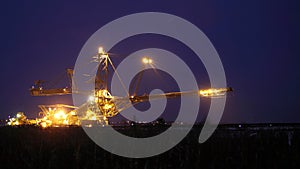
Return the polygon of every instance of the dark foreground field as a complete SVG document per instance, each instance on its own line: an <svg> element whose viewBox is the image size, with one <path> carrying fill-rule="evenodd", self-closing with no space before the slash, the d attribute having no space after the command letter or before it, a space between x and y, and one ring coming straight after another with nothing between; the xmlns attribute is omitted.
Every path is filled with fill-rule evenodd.
<svg viewBox="0 0 300 169"><path fill-rule="evenodd" d="M0 127L0 169L11 168L36 168L47 169L68 168L73 169L82 168L93 169L91 168L112 169L156 169L171 168L169 169L184 168L188 169L197 168L206 168L210 169L221 168L229 169L242 168L270 168L274 169L279 168L293 168L298 169L300 166L300 129L299 125L284 125L270 126L258 125L237 127L239 126L224 125L226 126L220 126L210 139L202 145L197 142L200 130L200 126L194 128L190 133L182 142L172 149L158 156L144 159L132 159L120 157L107 152L96 145L91 141L80 127L58 128L54 128L42 129L34 127ZM127 127L125 132L136 132L136 129ZM154 126L150 130L156 130Z"/></svg>

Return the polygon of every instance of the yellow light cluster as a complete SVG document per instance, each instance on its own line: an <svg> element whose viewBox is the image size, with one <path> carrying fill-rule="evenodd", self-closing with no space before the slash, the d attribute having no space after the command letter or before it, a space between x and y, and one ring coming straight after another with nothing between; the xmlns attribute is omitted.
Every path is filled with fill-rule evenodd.
<svg viewBox="0 0 300 169"><path fill-rule="evenodd" d="M59 112L54 113L54 115L55 119L61 120L60 119L66 120L65 119L67 118L67 114L62 110L57 111Z"/></svg>
<svg viewBox="0 0 300 169"><path fill-rule="evenodd" d="M27 125L34 124L34 121L32 120L27 119L27 118L24 114L23 112L19 112L13 117L8 119L7 124L13 126L23 125Z"/></svg>
<svg viewBox="0 0 300 169"><path fill-rule="evenodd" d="M223 96L230 90L227 88L211 88L209 89L201 90L199 91L199 95L205 97L212 97Z"/></svg>
<svg viewBox="0 0 300 169"><path fill-rule="evenodd" d="M105 53L103 47L99 47L98 50L98 54L104 54Z"/></svg>
<svg viewBox="0 0 300 169"><path fill-rule="evenodd" d="M78 125L80 124L77 116L75 112L73 111L67 111L61 108L55 108L53 109L49 108L47 112L44 112L44 117L40 119L37 119L37 124L43 127L43 128L51 126L57 127L59 126L74 125Z"/></svg>
<svg viewBox="0 0 300 169"><path fill-rule="evenodd" d="M63 126L72 125L80 125L80 122L77 116L75 111L66 112L63 109L49 108L47 112L42 112L43 116L41 118L33 119L27 119L27 117L22 112L18 112L14 117L8 119L7 121L7 125L13 126L24 125L35 125L40 126L44 128L52 126L53 127Z"/></svg>
<svg viewBox="0 0 300 169"><path fill-rule="evenodd" d="M144 57L142 60L143 63L146 64L150 64L154 61L148 57Z"/></svg>
<svg viewBox="0 0 300 169"><path fill-rule="evenodd" d="M75 110L67 111L60 108L53 108L51 109L49 108L45 115L41 118L36 120L37 121L36 124L44 128L49 127L59 127L72 125L74 126L78 125L77 126L81 125L80 120L91 121L95 121L99 120L99 118L96 113L88 109L83 116L79 118Z"/></svg>

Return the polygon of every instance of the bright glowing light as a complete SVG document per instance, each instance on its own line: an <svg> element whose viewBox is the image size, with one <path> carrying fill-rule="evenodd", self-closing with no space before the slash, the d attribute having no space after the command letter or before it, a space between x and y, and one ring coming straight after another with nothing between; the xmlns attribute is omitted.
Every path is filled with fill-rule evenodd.
<svg viewBox="0 0 300 169"><path fill-rule="evenodd" d="M203 96L204 97L209 97L224 96L226 93L227 92L231 90L228 88L209 88L211 89L199 90L199 95Z"/></svg>
<svg viewBox="0 0 300 169"><path fill-rule="evenodd" d="M75 111L71 111L70 114L74 116L75 114L76 116L76 112Z"/></svg>
<svg viewBox="0 0 300 169"><path fill-rule="evenodd" d="M105 53L103 47L99 47L98 50L98 54L104 54Z"/></svg>
<svg viewBox="0 0 300 169"><path fill-rule="evenodd" d="M46 128L47 127L47 123L45 122L41 122L40 125L44 128Z"/></svg>
<svg viewBox="0 0 300 169"><path fill-rule="evenodd" d="M99 97L112 98L114 97L112 96L111 95L107 90L99 90L96 92L96 96Z"/></svg>
<svg viewBox="0 0 300 169"><path fill-rule="evenodd" d="M71 110L68 108L63 108L59 105L56 107L46 107L44 108L42 114L41 112L42 117L34 119L27 119L23 112L18 112L14 117L10 117L8 118L10 119L6 120L6 124L11 126L22 125L37 125L43 128L52 127L58 127L72 125L80 125L81 123L78 118L81 118L85 120L90 120L95 121L99 120L99 118L95 112L90 110L87 110L85 115L84 117L78 117L77 114L76 110ZM106 104L106 108L110 108L108 107L113 106L115 105L109 105L109 102L107 106ZM103 92L107 95L111 95L107 92Z"/></svg>
<svg viewBox="0 0 300 169"><path fill-rule="evenodd" d="M22 116L19 112L16 116L18 118L20 118Z"/></svg>
<svg viewBox="0 0 300 169"><path fill-rule="evenodd" d="M95 97L92 95L90 95L88 99L90 102L91 102L95 101Z"/></svg>
<svg viewBox="0 0 300 169"><path fill-rule="evenodd" d="M114 106L110 104L106 104L102 107L107 110L108 110L112 108Z"/></svg>
<svg viewBox="0 0 300 169"><path fill-rule="evenodd" d="M67 116L63 110L59 110L58 112L54 114L54 117L57 119L66 119Z"/></svg>
<svg viewBox="0 0 300 169"><path fill-rule="evenodd" d="M148 63L148 59L147 58L143 58L142 62L143 60L143 63L147 64L145 63Z"/></svg>
<svg viewBox="0 0 300 169"><path fill-rule="evenodd" d="M104 58L108 58L108 54L101 54L101 57Z"/></svg>
<svg viewBox="0 0 300 169"><path fill-rule="evenodd" d="M63 124L68 125L69 124L68 120L64 120L63 123Z"/></svg>
<svg viewBox="0 0 300 169"><path fill-rule="evenodd" d="M153 62L152 59L151 59L148 57L144 57L142 60L143 63L146 64L151 64Z"/></svg>
<svg viewBox="0 0 300 169"><path fill-rule="evenodd" d="M86 125L84 126L86 127L90 127L88 128L92 127L92 124L88 124Z"/></svg>

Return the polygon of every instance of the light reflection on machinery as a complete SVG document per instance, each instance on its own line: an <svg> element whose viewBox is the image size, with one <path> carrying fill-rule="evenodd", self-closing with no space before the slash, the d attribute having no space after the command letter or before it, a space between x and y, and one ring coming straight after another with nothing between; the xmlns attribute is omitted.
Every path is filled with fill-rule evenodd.
<svg viewBox="0 0 300 169"><path fill-rule="evenodd" d="M228 88L212 88L203 90L199 90L199 95L203 97L218 97L225 96L227 92L230 92L234 90L230 87L226 87Z"/></svg>
<svg viewBox="0 0 300 169"><path fill-rule="evenodd" d="M7 124L12 126L25 125L32 125L36 124L36 121L35 120L27 119L27 118L23 112L19 112L13 117L9 117L8 121L7 119Z"/></svg>
<svg viewBox="0 0 300 169"><path fill-rule="evenodd" d="M40 118L36 119L37 126L38 125L39 125L43 127L47 127L51 126L54 127L58 127L68 125L80 125L80 122L77 115L75 111L76 107L68 105L61 104L58 104L54 105L39 105L39 106L42 111L42 112L39 113Z"/></svg>
<svg viewBox="0 0 300 169"><path fill-rule="evenodd" d="M155 99L170 98L174 98L183 96L196 95L202 97L213 98L225 96L229 92L233 91L232 87L220 88L211 88L203 90L188 91L178 92L173 92L161 94L147 95L148 94L141 95L137 95L137 91L138 91L143 74L146 69L142 69L141 73L135 78L131 84L130 88L129 92L125 87L124 84L107 52L101 47L99 47L97 55L93 57L93 61L98 63L98 72L95 78L95 89L93 99L96 105L95 113L98 108L98 112L103 116L105 123L108 124L108 118L116 115L120 112L129 107L135 104ZM119 81L128 95L126 96L113 96L109 93L108 88L109 65L113 71L116 75ZM141 61L144 66L148 65L155 70L155 64L153 60L148 56L144 56ZM129 93L130 90L134 93Z"/></svg>
<svg viewBox="0 0 300 169"><path fill-rule="evenodd" d="M111 117L115 116L118 112L115 105L114 100L110 93L109 94L108 90L104 89L105 90L96 90L95 93L95 104L96 102L100 110L104 117Z"/></svg>
<svg viewBox="0 0 300 169"><path fill-rule="evenodd" d="M90 127L94 124L99 124L108 125L108 118L113 117L123 110L135 104L155 99L170 98L174 98L183 96L196 95L200 97L209 98L222 97L234 90L230 87L220 88L212 88L201 90L177 92L173 92L161 94L147 95L136 95L145 69L143 69L137 78L133 80L132 86L129 87L134 93L130 94L125 87L123 82L110 58L108 52L107 54L101 46L98 50L97 55L93 56L93 62L97 62L98 70L97 75L92 80L95 85L95 90L88 93L92 93L87 99L86 103L79 107L61 104L51 105L41 105L39 106L42 111L39 118L30 122L45 128L46 127L55 127L75 125L79 125L83 124L88 127ZM84 93L81 91L72 91L71 89L76 89L72 83L73 69L67 69L67 74L70 81L70 87L46 89L41 85L45 82L40 80L35 81L35 85L30 90L31 96L45 96L62 95L76 93ZM117 76L124 89L128 95L123 97L113 96L109 93L108 86L109 66ZM28 124L25 115L17 114L18 118L11 119L7 125L15 125ZM143 66L149 65L153 68L155 68L154 62L150 57L146 56L140 61L145 65Z"/></svg>

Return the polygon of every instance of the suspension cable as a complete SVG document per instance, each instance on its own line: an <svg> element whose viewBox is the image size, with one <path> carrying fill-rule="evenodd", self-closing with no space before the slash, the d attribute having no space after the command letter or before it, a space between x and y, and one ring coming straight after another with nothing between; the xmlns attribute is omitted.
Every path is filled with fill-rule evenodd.
<svg viewBox="0 0 300 169"><path fill-rule="evenodd" d="M109 60L109 61L111 65L114 70L114 71L116 74L123 88L127 94L128 97L129 95L129 93L124 84L116 69L114 65L109 57L106 58Z"/></svg>

